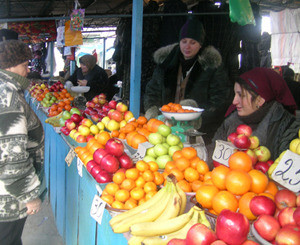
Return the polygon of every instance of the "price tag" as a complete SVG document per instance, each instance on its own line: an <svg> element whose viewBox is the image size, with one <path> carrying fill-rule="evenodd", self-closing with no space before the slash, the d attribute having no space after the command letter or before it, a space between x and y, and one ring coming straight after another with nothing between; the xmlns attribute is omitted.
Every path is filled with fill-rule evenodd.
<svg viewBox="0 0 300 245"><path fill-rule="evenodd" d="M300 157L298 154L294 153L289 150L287 150L285 154L282 157L282 158L273 172L271 176L273 180L277 182L285 187L290 190L296 193L300 191L300 169L299 165L300 161Z"/></svg>
<svg viewBox="0 0 300 245"><path fill-rule="evenodd" d="M220 140L216 140L216 145L213 154L212 159L218 162L227 166L228 166L228 160L231 155L235 152L237 148L230 142Z"/></svg>
<svg viewBox="0 0 300 245"><path fill-rule="evenodd" d="M101 225L103 214L106 203L97 195L94 196L96 197L94 197L90 211L90 214L92 218L93 218Z"/></svg>
<svg viewBox="0 0 300 245"><path fill-rule="evenodd" d="M142 143L138 145L138 149L136 153L134 153L131 157L134 163L136 163L138 161L143 159L145 155L148 148L153 147L153 145L152 144L148 142L143 142L145 143Z"/></svg>
<svg viewBox="0 0 300 245"><path fill-rule="evenodd" d="M68 166L69 168L73 160L76 155L73 149L71 148L66 157L65 160Z"/></svg>
<svg viewBox="0 0 300 245"><path fill-rule="evenodd" d="M77 159L77 168L79 176L82 177L82 168L83 164L81 160L78 158Z"/></svg>
<svg viewBox="0 0 300 245"><path fill-rule="evenodd" d="M37 108L36 106L37 111L41 106L40 103L37 103Z"/></svg>

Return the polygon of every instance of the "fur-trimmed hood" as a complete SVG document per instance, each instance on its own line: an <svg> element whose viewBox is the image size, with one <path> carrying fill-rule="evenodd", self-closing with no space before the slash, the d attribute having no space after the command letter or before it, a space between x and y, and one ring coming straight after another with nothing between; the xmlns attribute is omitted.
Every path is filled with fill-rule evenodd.
<svg viewBox="0 0 300 245"><path fill-rule="evenodd" d="M208 46L204 48L204 49L198 56L198 61L204 69L211 68L216 69L214 68L218 68L221 65L222 61L222 57L220 53L215 47L211 46ZM179 49L179 45L180 44L176 43L160 48L154 52L153 56L155 64L162 64L174 49L177 48Z"/></svg>

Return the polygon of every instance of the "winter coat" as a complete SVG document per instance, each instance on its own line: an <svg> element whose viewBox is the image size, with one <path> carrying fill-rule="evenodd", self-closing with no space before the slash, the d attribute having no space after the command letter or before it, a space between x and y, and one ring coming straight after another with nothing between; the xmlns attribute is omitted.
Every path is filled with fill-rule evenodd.
<svg viewBox="0 0 300 245"><path fill-rule="evenodd" d="M196 62L190 73L190 76L185 89L184 99L192 99L196 101L199 107L205 110L202 115L202 125L200 129L201 132L210 133L215 132L222 122L226 111L232 100L232 90L227 75L223 69L221 55L214 47L208 46L200 53ZM177 79L179 63L181 52L178 44L174 44L159 49L154 54L154 59L157 64L157 66L154 71L152 78L147 85L144 104L146 110L153 106L161 107L161 106L170 102L174 102L177 84Z"/></svg>
<svg viewBox="0 0 300 245"><path fill-rule="evenodd" d="M298 137L298 132L300 128L300 122L296 120L295 116L294 116L286 110L284 108L281 104L275 101L272 105L267 113L260 122L249 126L253 129L252 135L259 137L260 145L265 146L270 150L271 154L271 159L274 160L280 155L280 153L289 148L289 144L293 139ZM237 126L244 123L239 117L236 110L227 118L225 120L221 126L217 131L214 137L213 141L215 144L215 140L222 140L227 141L227 136L233 132L235 132ZM212 150L215 147L211 147Z"/></svg>
<svg viewBox="0 0 300 245"><path fill-rule="evenodd" d="M77 83L78 80L86 80L88 81L86 86L90 86L90 90L86 93L84 93L85 98L89 101L90 100L97 95L101 93L107 93L108 79L107 73L106 73L104 69L97 65L95 65L93 69L86 74L84 75L82 72L81 68L76 69L73 74L72 74L68 80L70 80L75 86L79 85Z"/></svg>
<svg viewBox="0 0 300 245"><path fill-rule="evenodd" d="M26 203L35 199L44 191L40 187L44 172L44 133L42 125L37 116L26 102L24 96L24 89L28 87L29 82L26 78L14 73L0 69L0 222L13 221L27 217L27 212Z"/></svg>

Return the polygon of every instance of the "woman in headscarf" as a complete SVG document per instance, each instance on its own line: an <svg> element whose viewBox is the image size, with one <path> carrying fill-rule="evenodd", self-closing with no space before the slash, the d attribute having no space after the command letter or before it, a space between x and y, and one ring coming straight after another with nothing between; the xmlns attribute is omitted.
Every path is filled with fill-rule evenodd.
<svg viewBox="0 0 300 245"><path fill-rule="evenodd" d="M97 95L101 93L107 94L108 79L107 72L106 74L105 70L96 64L96 58L92 55L83 55L79 60L80 66L80 68L76 69L74 73L70 76L69 80L76 86L89 86L90 90L86 93L84 93L85 98L89 101L90 100Z"/></svg>
<svg viewBox="0 0 300 245"><path fill-rule="evenodd" d="M248 124L253 130L252 135L258 136L261 145L265 146L271 151L271 159L275 160L283 151L289 148L289 144L294 138L298 137L298 132L300 128L300 122L296 120L295 114L296 108L296 104L290 91L284 79L277 73L271 69L265 68L256 68L244 73L235 83L234 88L235 96L231 105L226 114L227 117L214 136L213 143L217 140L227 140L228 135L234 132L239 124Z"/></svg>

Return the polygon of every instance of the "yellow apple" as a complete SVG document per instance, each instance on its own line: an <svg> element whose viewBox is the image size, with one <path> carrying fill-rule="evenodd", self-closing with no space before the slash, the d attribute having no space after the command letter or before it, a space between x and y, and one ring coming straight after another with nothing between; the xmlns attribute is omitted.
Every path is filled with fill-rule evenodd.
<svg viewBox="0 0 300 245"><path fill-rule="evenodd" d="M97 125L92 125L90 128L90 132L94 135L99 133L100 130Z"/></svg>
<svg viewBox="0 0 300 245"><path fill-rule="evenodd" d="M106 126L109 131L118 130L120 129L120 123L119 123L116 121L112 119L112 120L109 121Z"/></svg>
<svg viewBox="0 0 300 245"><path fill-rule="evenodd" d="M104 130L105 129L105 125L102 121L97 123L97 128L98 126L99 130Z"/></svg>
<svg viewBox="0 0 300 245"><path fill-rule="evenodd" d="M84 125L80 125L78 128L78 131L80 135L86 136L90 134L90 128L88 126Z"/></svg>

